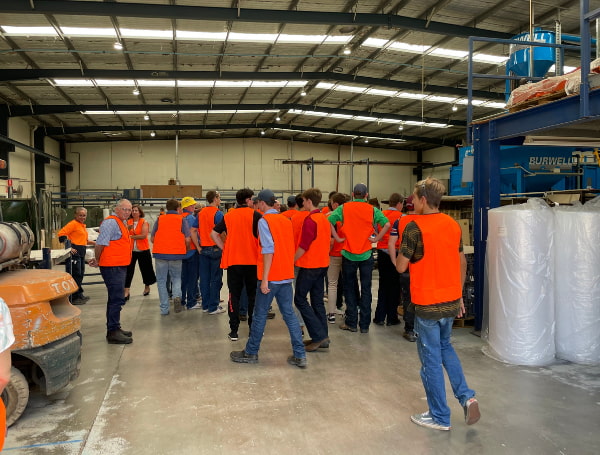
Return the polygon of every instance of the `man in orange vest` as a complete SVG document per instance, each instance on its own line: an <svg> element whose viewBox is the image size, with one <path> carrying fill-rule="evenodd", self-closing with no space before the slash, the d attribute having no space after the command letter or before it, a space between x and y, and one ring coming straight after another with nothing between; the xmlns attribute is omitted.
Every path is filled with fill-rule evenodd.
<svg viewBox="0 0 600 455"><path fill-rule="evenodd" d="M257 286L256 282L258 254L258 222L262 215L248 206L254 193L248 188L237 190L236 197L237 207L233 210L224 215L224 217L213 229L211 236L213 240L222 251L221 267L227 270L227 283L229 290L229 297L228 308L230 331L228 336L231 341L237 341L240 322L240 303L244 287L248 303L246 311L248 318L248 323L251 327ZM220 235L226 231L228 240L224 243Z"/></svg>
<svg viewBox="0 0 600 455"><path fill-rule="evenodd" d="M318 188L310 188L302 193L303 206L308 213L302 226L299 243L294 256L295 264L298 268L295 289L294 302L300 313L311 338L305 345L305 351L315 351L320 348L329 348L327 317L324 304L324 283L329 263L329 253L331 234L331 229L329 223L318 207L321 201L322 193ZM307 297L310 292L310 305Z"/></svg>
<svg viewBox="0 0 600 455"><path fill-rule="evenodd" d="M60 242L62 243L68 239L71 243L71 274L79 289L71 297L71 303L74 305L84 305L90 298L85 296L83 291L82 284L85 272L85 263L86 245L95 245L95 241L89 241L85 222L87 217L87 210L83 207L76 207L74 213L74 219L65 225L57 234Z"/></svg>
<svg viewBox="0 0 600 455"><path fill-rule="evenodd" d="M101 223L95 247L95 258L89 261L90 266L99 267L101 274L106 286L108 295L106 316L107 320L107 332L106 339L109 344L132 344L132 331L121 330L120 315L122 307L125 303L124 291L127 268L131 262L132 248L127 221L131 213L132 205L129 200L123 199L118 202L112 215L108 217Z"/></svg>
<svg viewBox="0 0 600 455"><path fill-rule="evenodd" d="M287 199L287 210L281 214L285 216L290 219L295 215L298 213L298 206L296 200L296 196L291 195Z"/></svg>
<svg viewBox="0 0 600 455"><path fill-rule="evenodd" d="M153 244L153 256L155 260L156 274L159 294L160 308L161 315L165 316L170 314L169 295L167 289L167 277L170 277L172 289L174 312L179 313L183 308L181 301L181 282L182 262L191 246L191 233L187 222L181 215L181 203L175 199L169 199L166 204L166 213L157 218L151 233L151 240Z"/></svg>
<svg viewBox="0 0 600 455"><path fill-rule="evenodd" d="M392 263L388 250L389 230L377 244L378 254L379 287L378 292L378 300L373 321L377 325L382 325L386 324L386 318L388 326L396 325L400 324L397 311L400 299L400 286L399 275L395 268L394 262ZM392 193L389 198L389 208L383 211L384 217L385 215L391 225L401 217L404 199L399 193Z"/></svg>
<svg viewBox="0 0 600 455"><path fill-rule="evenodd" d="M413 202L417 216L408 223L404 231L399 255L396 260L397 270L401 273L410 267L411 283L411 295L415 310L415 327L418 351L422 366L421 375L426 394L429 411L411 416L411 420L418 425L439 430L450 430L450 409L447 404L444 374L445 369L451 383L454 395L463 407L466 425L476 424L480 417L479 405L474 391L469 388L465 379L460 361L451 343L451 336L454 318L462 316L465 310L462 296L467 264L462 248L461 229L457 222L447 215L439 212L439 205L446 188L438 179L428 178L417 183L413 193Z"/></svg>
<svg viewBox="0 0 600 455"><path fill-rule="evenodd" d="M257 363L259 350L265 327L268 313L272 301L275 297L281 313L290 334L293 353L287 360L289 364L303 368L307 366L306 356L299 323L294 313L292 304L293 296L292 284L294 276L294 254L292 229L290 221L274 210L275 194L269 189L264 189L258 193L258 208L265 214L258 222L259 239L261 248L257 266L257 273L260 286L257 290L253 320L248 341L244 350L231 352L230 357L232 361L239 363Z"/></svg>
<svg viewBox="0 0 600 455"><path fill-rule="evenodd" d="M208 205L199 212L198 227L201 245L199 266L200 288L202 299L203 311L211 315L217 315L227 311L219 305L223 271L220 267L222 252L210 235L213 229L224 217L223 212L219 210L220 200L220 194L216 191L212 190L207 192L206 197Z"/></svg>
<svg viewBox="0 0 600 455"><path fill-rule="evenodd" d="M344 234L344 244L342 248L342 276L346 309L345 321L339 329L356 332L359 324L361 333L368 333L371 320L371 307L372 295L371 290L373 265L372 248L371 244L379 241L390 228L390 223L378 208L374 207L367 202L368 192L366 185L359 183L354 188L352 201L346 203L339 207L329 215L328 220L332 225L332 235L336 241L341 241L335 230L336 223L340 221ZM374 236L374 227L377 223L381 228L378 234ZM355 291L358 289L357 272L360 272L360 292ZM360 306L360 322L358 318L358 310Z"/></svg>

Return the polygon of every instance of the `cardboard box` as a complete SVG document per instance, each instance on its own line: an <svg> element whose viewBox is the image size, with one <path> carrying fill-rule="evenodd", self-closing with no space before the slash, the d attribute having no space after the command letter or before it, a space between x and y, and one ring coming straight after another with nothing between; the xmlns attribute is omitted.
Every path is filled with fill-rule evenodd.
<svg viewBox="0 0 600 455"><path fill-rule="evenodd" d="M196 199L202 197L202 185L141 185L142 193L142 198L159 198L164 199L175 198L180 199L187 196L190 196Z"/></svg>
<svg viewBox="0 0 600 455"><path fill-rule="evenodd" d="M457 221L461 227L462 233L462 240L463 246L470 245L471 245L470 224L470 220L466 219L459 219Z"/></svg>

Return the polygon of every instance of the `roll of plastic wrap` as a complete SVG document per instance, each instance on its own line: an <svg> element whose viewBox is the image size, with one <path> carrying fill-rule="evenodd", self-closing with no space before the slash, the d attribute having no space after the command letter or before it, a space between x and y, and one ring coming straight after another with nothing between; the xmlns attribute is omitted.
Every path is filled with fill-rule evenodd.
<svg viewBox="0 0 600 455"><path fill-rule="evenodd" d="M553 212L542 199L530 199L527 203L493 209L488 212L488 240L487 244L489 292L489 332L488 341L492 354L509 363L521 365L541 366L551 363L555 357L553 265L553 241L554 219Z"/></svg>
<svg viewBox="0 0 600 455"><path fill-rule="evenodd" d="M590 364L600 364L600 358L600 208L589 203L584 206L578 204L572 207L556 207L555 212L556 225L555 246L555 278L556 350L557 357L577 363Z"/></svg>

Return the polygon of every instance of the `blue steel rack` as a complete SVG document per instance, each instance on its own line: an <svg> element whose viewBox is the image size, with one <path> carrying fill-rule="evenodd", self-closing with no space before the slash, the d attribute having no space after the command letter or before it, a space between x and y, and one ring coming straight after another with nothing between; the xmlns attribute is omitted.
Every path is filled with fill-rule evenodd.
<svg viewBox="0 0 600 455"><path fill-rule="evenodd" d="M481 330L483 318L485 259L488 231L487 213L491 208L500 207L500 145L521 145L524 136L533 133L547 133L564 126L589 126L585 129L598 138L600 114L600 89L590 90L588 76L590 69L591 38L590 29L590 22L596 20L600 15L600 8L589 13L589 0L580 0L581 66L581 79L580 94L571 96L500 117L472 123L471 128L473 137L474 157L474 199L475 299L474 307L475 317L475 330Z"/></svg>

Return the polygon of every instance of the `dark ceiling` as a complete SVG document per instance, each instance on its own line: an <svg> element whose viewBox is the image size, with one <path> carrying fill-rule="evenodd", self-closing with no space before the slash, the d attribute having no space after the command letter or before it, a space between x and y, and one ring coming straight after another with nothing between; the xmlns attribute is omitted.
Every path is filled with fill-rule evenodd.
<svg viewBox="0 0 600 455"><path fill-rule="evenodd" d="M369 142L369 146L405 150L423 150L462 142L465 137L469 36L509 38L529 29L529 0L406 0L246 1L156 0L134 1L2 0L0 4L0 92L4 116L17 116L43 128L48 136L67 142L149 139L152 131L155 139L179 138L263 137L330 143ZM558 19L564 33L579 34L579 0L534 3L534 25L553 30ZM477 77L473 83L473 98L482 102L504 103L504 81ZM475 42L474 55L508 56L508 44ZM473 61L473 72L485 75L503 75L504 63ZM474 118L501 114L501 107L474 106ZM564 63L576 66L577 55ZM22 27L37 27L30 32ZM114 49L117 41L123 49Z"/></svg>

